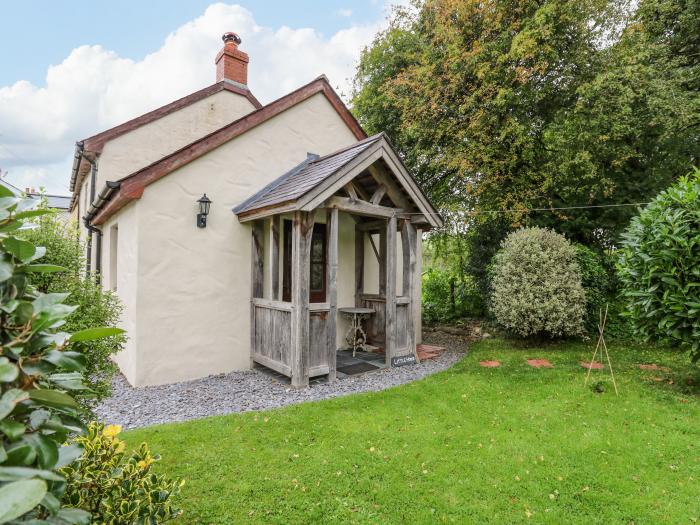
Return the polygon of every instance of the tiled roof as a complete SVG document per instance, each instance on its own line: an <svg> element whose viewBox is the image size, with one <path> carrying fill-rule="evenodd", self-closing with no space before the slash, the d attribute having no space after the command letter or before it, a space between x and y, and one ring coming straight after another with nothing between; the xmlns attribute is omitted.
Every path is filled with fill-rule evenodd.
<svg viewBox="0 0 700 525"><path fill-rule="evenodd" d="M321 157L311 156L291 170L281 176L232 210L237 214L256 209L296 200L325 180L366 150L382 137L380 133L325 156Z"/></svg>

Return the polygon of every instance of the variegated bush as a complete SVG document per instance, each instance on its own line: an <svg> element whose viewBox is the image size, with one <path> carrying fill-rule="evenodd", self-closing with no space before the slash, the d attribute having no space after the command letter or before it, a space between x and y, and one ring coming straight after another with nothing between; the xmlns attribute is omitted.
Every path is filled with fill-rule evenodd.
<svg viewBox="0 0 700 525"><path fill-rule="evenodd" d="M84 450L81 457L62 471L67 481L65 501L74 507L88 511L92 517L92 523L110 525L131 524L135 525L160 524L176 518L182 513L173 503L173 496L179 493L183 482L152 472L152 465L161 458L152 454L146 444L142 443L138 449L127 456L125 443L117 437L121 430L119 426L91 423L86 434L76 438L72 443Z"/></svg>
<svg viewBox="0 0 700 525"><path fill-rule="evenodd" d="M503 242L500 250L494 258L491 269L491 311L498 323L509 332L519 337L546 337L555 338L582 335L586 304L585 292L582 286L580 270L576 260L576 250L565 237L549 229L537 228L522 228L510 234Z"/></svg>

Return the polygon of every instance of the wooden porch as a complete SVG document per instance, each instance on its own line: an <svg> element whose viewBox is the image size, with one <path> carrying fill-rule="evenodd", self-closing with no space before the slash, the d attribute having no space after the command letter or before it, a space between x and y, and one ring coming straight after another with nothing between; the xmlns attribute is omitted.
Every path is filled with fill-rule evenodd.
<svg viewBox="0 0 700 525"><path fill-rule="evenodd" d="M414 320L420 309L416 285L421 230L441 224L439 218L405 170L382 134L325 157L309 156L307 160L234 209L240 221L251 223L251 360L291 378L292 387L308 387L310 377L327 375L329 381L335 381L339 307L364 307L374 312L365 322L368 342L384 349L386 366L390 366L396 357L413 356L417 359ZM354 293L351 300L346 290L344 301L353 303L338 305L339 231L341 216L351 216L354 232L344 228L342 243L354 245L354 261L343 260L345 289L352 279L347 266L354 265ZM365 266L374 257L378 273L377 283L365 283Z"/></svg>
<svg viewBox="0 0 700 525"><path fill-rule="evenodd" d="M293 219L292 236L292 252L291 301L280 301L279 269L270 264L265 268L264 226L269 230L267 247L273 251L266 259L270 261L279 260L279 216L267 221L255 221L252 228L251 353L253 361L290 377L295 388L307 386L310 377L328 374L329 381L335 380L338 317L337 287L338 261L338 217L341 209L345 207L325 208L327 237L326 290L326 302L310 303L310 276L311 242L310 233L313 229L315 212L296 212ZM381 223L382 230L375 230L380 224L359 222L355 230L355 290L354 305L372 309L375 313L365 321L368 343L383 348L387 366L391 366L392 358L405 355L415 355L414 292L418 235L415 227L408 218L398 220L392 217ZM364 293L364 261L366 235L379 234L379 294ZM402 244L403 285L399 296L396 289L397 249L396 235L401 235ZM268 297L264 298L264 284L266 277L270 282Z"/></svg>

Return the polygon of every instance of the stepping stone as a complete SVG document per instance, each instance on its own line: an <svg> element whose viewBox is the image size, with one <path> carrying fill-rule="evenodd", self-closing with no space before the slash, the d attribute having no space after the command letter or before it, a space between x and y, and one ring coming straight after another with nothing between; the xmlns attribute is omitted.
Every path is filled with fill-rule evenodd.
<svg viewBox="0 0 700 525"><path fill-rule="evenodd" d="M500 361L494 360L492 361L481 361L479 362L480 366L487 368L495 368L500 366Z"/></svg>
<svg viewBox="0 0 700 525"><path fill-rule="evenodd" d="M416 348L419 360L422 361L432 359L438 357L441 353L445 351L445 348L432 345L422 344L418 344Z"/></svg>
<svg viewBox="0 0 700 525"><path fill-rule="evenodd" d="M548 360L544 359L530 359L526 362L531 366L537 368L553 368L553 365Z"/></svg>
<svg viewBox="0 0 700 525"><path fill-rule="evenodd" d="M671 370L670 368L666 367L659 366L655 364L640 364L639 367L641 370L662 371L666 372L670 372Z"/></svg>
<svg viewBox="0 0 700 525"><path fill-rule="evenodd" d="M592 362L580 362L580 366L586 369L595 369L597 370L604 369L604 365L602 363L596 362L590 363Z"/></svg>

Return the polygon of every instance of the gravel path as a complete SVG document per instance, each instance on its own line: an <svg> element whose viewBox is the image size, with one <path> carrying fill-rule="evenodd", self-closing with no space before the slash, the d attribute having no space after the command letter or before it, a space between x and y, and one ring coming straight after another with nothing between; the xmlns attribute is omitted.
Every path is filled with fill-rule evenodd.
<svg viewBox="0 0 700 525"><path fill-rule="evenodd" d="M95 412L104 423L119 424L126 429L146 426L161 423L182 421L229 413L276 408L291 404L331 398L360 392L377 391L417 380L450 367L463 356L463 348L457 350L447 350L438 357L416 365L375 371L338 380L332 384L324 383L314 384L308 389L296 390L258 369L211 376L202 379L160 386L132 388L120 374L114 378L112 397L105 400L95 408Z"/></svg>

